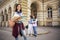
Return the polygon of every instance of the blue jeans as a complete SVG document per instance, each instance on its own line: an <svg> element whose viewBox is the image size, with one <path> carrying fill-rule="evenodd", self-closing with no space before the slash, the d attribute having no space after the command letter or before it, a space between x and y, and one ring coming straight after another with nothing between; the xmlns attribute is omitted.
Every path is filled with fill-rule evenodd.
<svg viewBox="0 0 60 40"><path fill-rule="evenodd" d="M18 40L18 37L16 37L15 40Z"/></svg>
<svg viewBox="0 0 60 40"><path fill-rule="evenodd" d="M33 26L34 36L37 36L37 27L35 26Z"/></svg>
<svg viewBox="0 0 60 40"><path fill-rule="evenodd" d="M22 35L24 39L25 40L27 40L26 36L24 34L23 30L21 30ZM18 40L18 36L17 38L14 39L17 40Z"/></svg>

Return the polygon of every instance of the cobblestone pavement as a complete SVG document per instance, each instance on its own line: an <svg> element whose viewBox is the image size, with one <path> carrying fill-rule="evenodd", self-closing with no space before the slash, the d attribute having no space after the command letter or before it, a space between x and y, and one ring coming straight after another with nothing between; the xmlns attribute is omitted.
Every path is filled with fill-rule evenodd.
<svg viewBox="0 0 60 40"><path fill-rule="evenodd" d="M38 31L37 29L38 33L39 34L41 34L36 37L32 36L27 36L27 39L30 40L60 40L60 28L56 28L48 27L38 27ZM15 40L14 37L13 37L11 32L12 30L13 29L9 28L0 27L0 40ZM24 40L22 39L24 38L19 36L19 40ZM27 30L27 29L26 28L26 30Z"/></svg>

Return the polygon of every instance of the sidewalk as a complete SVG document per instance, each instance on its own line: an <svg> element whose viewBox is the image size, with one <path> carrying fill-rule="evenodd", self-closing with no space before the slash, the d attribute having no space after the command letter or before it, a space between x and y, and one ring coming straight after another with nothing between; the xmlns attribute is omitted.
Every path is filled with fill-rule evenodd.
<svg viewBox="0 0 60 40"><path fill-rule="evenodd" d="M37 29L38 35L43 34L48 34L50 32L47 28L43 27L38 27ZM12 28L4 27L0 27L0 31L1 30L12 32ZM27 28L26 31L27 33Z"/></svg>

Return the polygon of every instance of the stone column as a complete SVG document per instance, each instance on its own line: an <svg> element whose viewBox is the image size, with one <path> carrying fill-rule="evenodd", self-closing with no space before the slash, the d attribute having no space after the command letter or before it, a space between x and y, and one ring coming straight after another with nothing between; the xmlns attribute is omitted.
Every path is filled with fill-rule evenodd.
<svg viewBox="0 0 60 40"><path fill-rule="evenodd" d="M28 7L28 13L27 17L28 15L28 21L30 18L31 13L31 9L30 5L31 7L31 2L32 1L28 0L28 5L27 3Z"/></svg>
<svg viewBox="0 0 60 40"><path fill-rule="evenodd" d="M37 15L38 19L39 22L38 22L40 26L43 26L44 24L44 17L43 8L42 1L40 4L40 9L39 7L40 10Z"/></svg>
<svg viewBox="0 0 60 40"><path fill-rule="evenodd" d="M25 26L26 26L28 22L27 23L28 19L27 21L28 15L28 0L21 0L22 12L24 16L26 16L23 20Z"/></svg>

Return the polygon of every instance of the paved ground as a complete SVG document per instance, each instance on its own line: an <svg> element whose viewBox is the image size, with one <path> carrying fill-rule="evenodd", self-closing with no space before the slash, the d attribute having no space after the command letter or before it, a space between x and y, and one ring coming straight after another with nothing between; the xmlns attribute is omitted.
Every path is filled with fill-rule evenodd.
<svg viewBox="0 0 60 40"><path fill-rule="evenodd" d="M48 27L39 27L38 30L38 34L41 34L39 35L35 38L34 36L27 36L28 40L60 40L60 28L56 28ZM14 38L11 34L11 29L9 28L1 28L0 26L0 40L14 40ZM22 39L24 38L19 36L19 40L24 40Z"/></svg>
<svg viewBox="0 0 60 40"><path fill-rule="evenodd" d="M46 28L42 27L39 27L37 28L38 34L45 34L49 32L50 31ZM12 32L12 28L0 27L0 30L3 30ZM26 32L29 32L27 31L29 30L25 29Z"/></svg>

